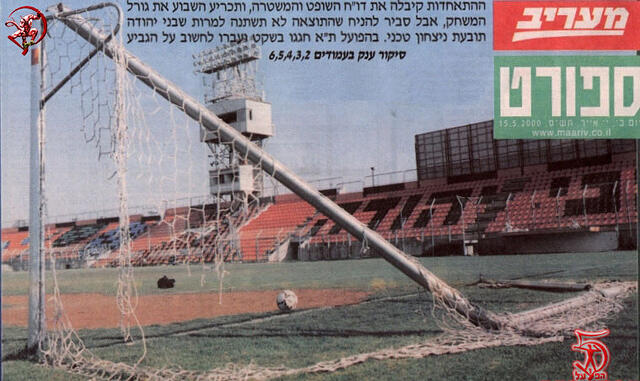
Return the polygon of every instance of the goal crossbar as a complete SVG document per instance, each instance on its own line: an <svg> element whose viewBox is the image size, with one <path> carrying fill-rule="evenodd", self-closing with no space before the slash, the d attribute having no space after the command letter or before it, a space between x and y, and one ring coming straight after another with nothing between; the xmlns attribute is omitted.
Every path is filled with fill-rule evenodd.
<svg viewBox="0 0 640 381"><path fill-rule="evenodd" d="M475 325L490 329L501 329L504 323L492 313L473 304L461 293L436 276L416 260L407 255L307 183L266 152L228 124L223 121L201 103L186 93L127 50L121 43L93 27L78 11L73 11L59 3L53 10L53 18L60 21L110 58L123 63L128 71L158 94L180 108L184 113L210 131L217 133L222 143L228 144L254 164L261 166L263 170L347 231L361 241L366 241L369 246L377 250L383 258L410 278L443 301L445 305L459 314ZM113 3L100 3L104 6L114 6L118 9L120 20L123 12L118 5Z"/></svg>

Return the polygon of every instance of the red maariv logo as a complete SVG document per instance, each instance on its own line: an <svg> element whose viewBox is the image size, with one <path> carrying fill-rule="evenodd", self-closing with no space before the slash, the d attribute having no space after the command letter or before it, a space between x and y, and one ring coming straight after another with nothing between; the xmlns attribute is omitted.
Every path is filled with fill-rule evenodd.
<svg viewBox="0 0 640 381"><path fill-rule="evenodd" d="M584 361L573 361L573 381L590 380L608 380L608 375L606 371L609 364L610 358L610 354L607 346L598 339L608 336L610 332L606 329L599 331L593 332L576 329L574 332L577 338L577 343L570 347L575 352L582 352L584 355Z"/></svg>
<svg viewBox="0 0 640 381"><path fill-rule="evenodd" d="M640 50L640 1L495 1L494 6L494 50Z"/></svg>

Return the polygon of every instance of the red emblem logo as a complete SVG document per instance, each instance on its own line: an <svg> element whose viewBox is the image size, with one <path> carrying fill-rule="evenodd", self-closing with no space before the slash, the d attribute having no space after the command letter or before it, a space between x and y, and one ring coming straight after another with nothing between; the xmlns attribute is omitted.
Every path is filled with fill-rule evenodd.
<svg viewBox="0 0 640 381"><path fill-rule="evenodd" d="M30 46L38 44L44 37L47 31L47 26L46 17L36 8L29 6L21 6L10 13L9 20L4 24L8 27L15 27L17 30L12 34L7 37L20 48L22 49L22 55L26 55ZM20 17L20 21L16 22L12 17L15 12L26 9L35 12L33 13L29 13ZM33 25L34 20L40 20L42 31L38 31Z"/></svg>
<svg viewBox="0 0 640 381"><path fill-rule="evenodd" d="M640 50L640 1L609 1L494 1L494 50Z"/></svg>
<svg viewBox="0 0 640 381"><path fill-rule="evenodd" d="M585 353L583 362L577 361L573 361L573 381L588 380L607 380L608 375L606 371L610 360L610 354L608 348L600 339L609 335L610 331L606 329L599 331L593 332L576 329L574 332L577 338L577 343L571 346L572 351Z"/></svg>

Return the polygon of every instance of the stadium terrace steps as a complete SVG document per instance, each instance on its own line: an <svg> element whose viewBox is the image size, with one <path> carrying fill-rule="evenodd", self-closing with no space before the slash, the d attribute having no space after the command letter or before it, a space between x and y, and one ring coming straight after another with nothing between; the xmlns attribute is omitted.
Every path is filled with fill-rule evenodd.
<svg viewBox="0 0 640 381"><path fill-rule="evenodd" d="M412 189L402 191L402 200L387 212L391 219L384 219L372 226L385 237L393 237L399 223L399 212L403 211L404 226L402 236L407 237L441 236L462 234L463 226L466 234L493 233L526 230L547 230L552 229L583 228L593 225L613 225L629 222L636 215L635 202L637 188L634 183L634 163L630 161L604 165L536 173L526 177L501 178ZM306 240L311 244L327 244L345 241L347 236L322 214L313 217L304 232ZM346 206L358 204L357 210L351 211L362 223L371 225L371 221L377 220L367 210L369 201L400 196L400 192L380 193L360 198L352 198ZM454 195L459 193L483 198L477 207L466 202L463 210ZM571 206L583 203L583 196L589 217L584 218L584 207ZM615 197L613 193L613 184L617 181L623 181L618 183ZM408 205L410 200L419 200L416 205ZM435 197L433 211L428 210ZM606 180L607 184L594 183ZM464 221L460 218L464 209ZM560 189L560 197L556 197ZM585 192L584 185L588 185Z"/></svg>
<svg viewBox="0 0 640 381"><path fill-rule="evenodd" d="M89 242L84 248L84 254L95 259L89 263L90 266L101 267L112 260L117 252L120 245L119 230L119 222L113 222L103 229L101 234ZM139 222L131 222L129 226L129 235L131 240L133 241L138 237L146 232L148 227L145 223Z"/></svg>
<svg viewBox="0 0 640 381"><path fill-rule="evenodd" d="M14 261L28 261L29 253L29 247L28 230L18 231L20 230L13 231L10 229L6 229L2 234L2 242L8 242L7 247L3 249L2 256L2 263L8 263ZM71 227L56 228L50 225L45 228L45 246L50 247L52 242L71 228Z"/></svg>
<svg viewBox="0 0 640 381"><path fill-rule="evenodd" d="M101 231L105 226L105 225L97 223L96 224L78 225L73 226L71 229L60 236L53 242L52 247L63 247L82 243L86 241Z"/></svg>
<svg viewBox="0 0 640 381"><path fill-rule="evenodd" d="M29 246L28 241L29 231L21 231L14 229L7 229L2 231L3 253L2 258L3 262L11 259L19 255L23 251L28 250Z"/></svg>
<svg viewBox="0 0 640 381"><path fill-rule="evenodd" d="M285 202L271 204L246 225L239 229L240 248L242 255L242 261L246 262L263 261L267 260L269 253L273 251L278 244L286 240L296 229L301 228L310 222L310 217L314 215L315 208L303 201Z"/></svg>
<svg viewBox="0 0 640 381"><path fill-rule="evenodd" d="M51 247L53 243L60 237L72 228L72 226L64 227L57 227L54 225L50 225L45 227L45 244L49 247Z"/></svg>
<svg viewBox="0 0 640 381"><path fill-rule="evenodd" d="M214 261L216 252L220 252L227 260L234 260L237 250L233 241L234 232L254 216L257 211L257 207L252 206L244 213L240 213L234 216L225 211L220 211L220 221L207 219L217 215L215 208L208 205L203 207L193 208L177 208L174 212L167 214L165 218L150 228L148 234L143 234L134 244L133 265L152 265L177 263L185 261L202 261L209 262ZM197 217L192 218L193 209L197 210ZM111 265L116 264L113 259Z"/></svg>
<svg viewBox="0 0 640 381"><path fill-rule="evenodd" d="M622 222L622 216L618 212L618 219L611 219L611 212L628 210L628 207L635 210L635 206L624 204L625 197L621 193L619 180L629 181L628 174L624 180L621 175L621 167L613 165L589 167L581 169L554 171L549 175L550 179L540 179L535 181L540 184L549 184L546 190L537 187L533 189L537 192L525 193L516 196L509 206L509 210L499 215L495 223L486 231L493 232L499 232L511 229L529 230L559 228L576 228L585 227L591 224L614 225ZM584 212L585 206L589 217L584 219ZM613 193L614 186L618 188L614 197ZM626 174L633 170L627 169Z"/></svg>

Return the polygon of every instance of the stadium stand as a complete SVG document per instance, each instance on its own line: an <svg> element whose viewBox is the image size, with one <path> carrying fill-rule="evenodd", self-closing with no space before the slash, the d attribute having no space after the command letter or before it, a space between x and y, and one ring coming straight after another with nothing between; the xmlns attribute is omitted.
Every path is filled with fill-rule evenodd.
<svg viewBox="0 0 640 381"><path fill-rule="evenodd" d="M281 244L290 240L292 235L296 234L296 230L304 228L309 222L314 212L314 208L305 202L296 198L294 201L288 201L284 198L277 198L273 204L269 205L258 214L249 222L239 230L240 250L242 254L242 261L248 262L265 261L269 260L270 255L276 253ZM283 255L286 256L286 250Z"/></svg>
<svg viewBox="0 0 640 381"><path fill-rule="evenodd" d="M2 230L2 259L3 263L7 263L12 260L20 256L24 252L28 250L28 228L9 228Z"/></svg>
<svg viewBox="0 0 640 381"><path fill-rule="evenodd" d="M348 212L408 253L415 255L452 255L526 252L531 251L579 251L587 244L591 251L635 247L637 185L634 141L617 140L579 141L540 141L492 140L492 122L474 124L416 135L417 181L383 184L378 181L376 186L364 187L361 191L344 193L336 188L323 192ZM209 204L169 208L161 215L131 216L130 234L133 264L140 266L199 261L212 262L217 259L248 262L290 259L306 260L347 258L377 255L308 204L292 194L263 199L242 213L230 214L223 205ZM117 216L95 220L70 222L47 226L46 244L69 263L85 260L84 265L105 266L116 264L119 244ZM28 262L28 227L2 229L3 263L15 264L17 269Z"/></svg>
<svg viewBox="0 0 640 381"><path fill-rule="evenodd" d="M105 228L105 225L101 223L93 223L95 224L79 225L75 225L68 231L63 234L54 241L52 245L54 247L63 247L81 243L86 240L93 236L100 231Z"/></svg>

